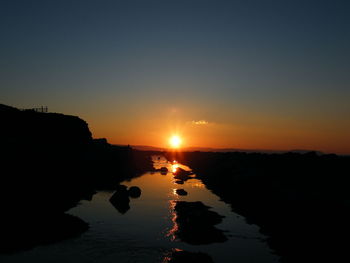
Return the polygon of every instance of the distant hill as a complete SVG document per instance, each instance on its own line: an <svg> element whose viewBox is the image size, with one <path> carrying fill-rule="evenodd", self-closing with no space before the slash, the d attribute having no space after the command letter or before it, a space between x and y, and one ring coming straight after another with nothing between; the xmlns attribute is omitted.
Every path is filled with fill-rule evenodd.
<svg viewBox="0 0 350 263"><path fill-rule="evenodd" d="M164 148L151 146L137 145L131 145L132 148L137 150L144 151L165 151L168 149Z"/></svg>
<svg viewBox="0 0 350 263"><path fill-rule="evenodd" d="M323 154L323 152L311 150L304 149L282 150L277 150L255 149L250 149L228 148L221 148L199 147L184 147L186 148L181 148L181 151L188 152L198 151L203 152L242 152L253 153L251 152L268 153L272 154L275 153L284 153L288 152L301 153L305 153L314 151L318 154ZM143 151L167 151L168 149L166 148L150 146L140 145L132 145L131 147L138 150Z"/></svg>

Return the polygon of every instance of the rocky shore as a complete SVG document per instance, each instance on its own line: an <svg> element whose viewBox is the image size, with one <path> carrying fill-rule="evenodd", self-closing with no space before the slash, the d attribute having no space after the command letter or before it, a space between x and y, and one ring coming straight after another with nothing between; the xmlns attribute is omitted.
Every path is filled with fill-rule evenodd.
<svg viewBox="0 0 350 263"><path fill-rule="evenodd" d="M88 229L88 224L77 218L64 213L69 209L77 205L81 199L90 200L97 189L115 189L121 181L138 175L153 167L148 153L136 151L129 147L120 147L111 145L104 139L93 139L87 123L78 117L54 113L43 113L30 110L23 111L15 108L0 104L0 164L2 169L0 176L1 183L0 202L2 210L0 220L0 252L9 252L51 242L76 235Z"/></svg>
<svg viewBox="0 0 350 263"><path fill-rule="evenodd" d="M350 158L333 155L321 155L311 152L303 154L295 153L280 154L240 153L221 153L186 152L175 155L169 152L167 156L170 160L174 159L191 167L196 174L206 185L210 189L224 201L230 204L234 211L244 216L248 222L259 226L262 233L268 237L267 241L270 247L280 256L282 262L315 262L324 259L330 260L349 259L347 248L348 243L347 238L350 234L350 193L348 189L350 183L349 170Z"/></svg>

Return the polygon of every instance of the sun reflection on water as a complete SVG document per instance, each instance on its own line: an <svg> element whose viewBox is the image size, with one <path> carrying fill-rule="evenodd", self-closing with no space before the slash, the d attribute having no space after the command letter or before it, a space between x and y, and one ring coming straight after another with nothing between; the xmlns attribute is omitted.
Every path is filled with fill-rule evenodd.
<svg viewBox="0 0 350 263"><path fill-rule="evenodd" d="M168 251L164 254L164 257L162 263L168 263L172 261L173 257L173 253L180 252L184 250L177 248L173 248L172 250Z"/></svg>
<svg viewBox="0 0 350 263"><path fill-rule="evenodd" d="M166 235L168 238L169 236L171 241L175 241L176 239L176 234L178 230L178 225L176 221L177 217L175 210L176 201L174 200L170 200L169 203L169 210L170 218L173 224L172 228L166 233Z"/></svg>
<svg viewBox="0 0 350 263"><path fill-rule="evenodd" d="M178 196L176 192L177 189L173 188L172 191L172 192L174 196Z"/></svg>
<svg viewBox="0 0 350 263"><path fill-rule="evenodd" d="M175 173L176 173L177 170L179 166L176 162L175 164L172 164L172 172Z"/></svg>

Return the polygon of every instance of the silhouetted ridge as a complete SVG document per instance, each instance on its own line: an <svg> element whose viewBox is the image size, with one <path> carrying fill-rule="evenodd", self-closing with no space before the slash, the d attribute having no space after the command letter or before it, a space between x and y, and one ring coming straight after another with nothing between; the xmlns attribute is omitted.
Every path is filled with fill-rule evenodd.
<svg viewBox="0 0 350 263"><path fill-rule="evenodd" d="M64 145L70 145L71 148L74 145L84 145L92 142L92 138L91 133L86 122L76 116L72 116L56 113L42 113L29 110L23 111L4 105L0 105L0 116L1 124L0 137L1 143L10 144L18 144L44 146L47 144L54 145L57 147Z"/></svg>

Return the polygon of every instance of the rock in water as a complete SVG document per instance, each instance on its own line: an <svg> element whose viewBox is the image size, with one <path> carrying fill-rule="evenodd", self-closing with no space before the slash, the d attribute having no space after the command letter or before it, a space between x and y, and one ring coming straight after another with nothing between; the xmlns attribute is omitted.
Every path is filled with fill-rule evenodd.
<svg viewBox="0 0 350 263"><path fill-rule="evenodd" d="M129 202L130 204L129 194L127 190L127 187L123 185L119 185L117 188L117 191L111 196L110 200L109 200L114 207L122 214L125 214L130 208Z"/></svg>
<svg viewBox="0 0 350 263"><path fill-rule="evenodd" d="M187 191L186 191L183 189L176 189L176 193L179 195L184 196L188 194Z"/></svg>
<svg viewBox="0 0 350 263"><path fill-rule="evenodd" d="M177 231L175 232L175 236L184 242L194 245L200 245L214 243L218 243L227 241L227 238L224 234L222 230L216 228L214 225L219 224L222 220L223 216L222 216L215 212L209 210L210 207L206 206L201 202L193 202L177 201L174 209L177 215L176 220L178 227Z"/></svg>
<svg viewBox="0 0 350 263"><path fill-rule="evenodd" d="M167 175L168 172L168 168L166 167L161 167L160 172L162 175Z"/></svg>
<svg viewBox="0 0 350 263"><path fill-rule="evenodd" d="M141 195L141 189L139 187L135 186L131 186L128 191L129 196L132 198L139 198Z"/></svg>
<svg viewBox="0 0 350 263"><path fill-rule="evenodd" d="M178 167L174 173L172 174L174 174L174 178L177 179L185 181L191 178L192 172L187 171L179 167Z"/></svg>
<svg viewBox="0 0 350 263"><path fill-rule="evenodd" d="M163 172L168 172L168 168L166 167L161 167L160 171Z"/></svg>

